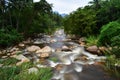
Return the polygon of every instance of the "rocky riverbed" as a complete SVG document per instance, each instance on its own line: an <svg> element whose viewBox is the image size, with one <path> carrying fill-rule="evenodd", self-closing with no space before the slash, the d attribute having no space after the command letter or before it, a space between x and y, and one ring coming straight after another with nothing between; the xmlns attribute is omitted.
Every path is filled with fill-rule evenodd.
<svg viewBox="0 0 120 80"><path fill-rule="evenodd" d="M39 35L37 38L33 39L29 39L20 43L17 45L0 51L0 59L13 58L17 59L18 61L15 65L19 66L20 65L26 62L32 62L36 65L37 68L35 68L35 67L28 69L29 72L37 72L37 69L38 68L42 68L49 67L53 68L54 75L53 76L51 79L52 80L116 80L106 74L106 73L103 69L103 65L105 62L106 57L105 56L101 56L98 54L102 54L100 52L106 48L98 48L97 46L93 46L89 47L86 49L84 47L84 41L83 39L77 42L81 43L79 44L74 42L70 39L66 38L66 36L63 29L59 29L61 30L57 30L52 36L46 35L41 35L44 37L40 38ZM5 64L0 64L0 67L3 67L4 65ZM88 51L90 52L87 52Z"/></svg>

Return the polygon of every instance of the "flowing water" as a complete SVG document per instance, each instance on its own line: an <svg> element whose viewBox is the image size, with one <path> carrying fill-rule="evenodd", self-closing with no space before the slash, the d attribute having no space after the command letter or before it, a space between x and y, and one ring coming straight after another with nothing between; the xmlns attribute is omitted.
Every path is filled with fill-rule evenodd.
<svg viewBox="0 0 120 80"><path fill-rule="evenodd" d="M47 65L38 65L38 67L52 67L54 70L54 74L52 78L50 79L53 80L114 80L114 79L107 77L106 78L106 74L101 67L101 66L94 65L95 62L100 62L105 61L106 57L102 56L100 56L94 55L86 51L85 51L84 47L83 47L78 44L74 42L69 40L70 41L66 41L69 39L66 39L66 34L65 34L63 29L59 29L61 30L57 30L52 37L45 35L44 36L42 39L36 39L35 44L39 44L40 42L44 43L52 48L52 54L50 54L50 58L47 59ZM56 58L57 60L58 61L53 61L49 59L51 58Z"/></svg>
<svg viewBox="0 0 120 80"><path fill-rule="evenodd" d="M91 54L90 53L85 51L84 49L85 48L76 43L68 41L70 42L67 42L66 40L66 36L63 29L59 29L61 30L57 30L52 38L53 42L48 44L50 45L49 46L53 48L54 50L54 52L53 52L51 57L55 57L59 60L58 62L54 62L49 60L48 61L50 65L50 66L55 68L54 70L54 74L51 80L86 80L81 78L80 79L80 75L78 74L83 73L84 68L86 65L90 65L89 66L95 63L96 62L100 62L100 61L105 59L105 57L103 56L99 56ZM56 49L62 49L63 46L67 46L71 49L67 51L58 51L57 53ZM84 55L85 57L86 58L82 60L81 57L82 59ZM58 66L56 65L60 65L58 67L58 69L54 67ZM88 80L90 80L89 78ZM87 78L87 75L86 76Z"/></svg>

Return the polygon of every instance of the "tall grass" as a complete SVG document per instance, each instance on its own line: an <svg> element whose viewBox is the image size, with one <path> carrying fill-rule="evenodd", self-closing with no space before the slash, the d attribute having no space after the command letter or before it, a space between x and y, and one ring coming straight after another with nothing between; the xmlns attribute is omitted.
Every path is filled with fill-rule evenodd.
<svg viewBox="0 0 120 80"><path fill-rule="evenodd" d="M86 38L86 39L87 44L85 45L90 46L97 45L98 39L98 37L94 36L90 36Z"/></svg>
<svg viewBox="0 0 120 80"><path fill-rule="evenodd" d="M35 67L35 65L29 62L30 63L24 63L20 66L4 66L0 68L0 80L50 80L50 79L52 75L52 73L51 68L38 68L38 72L34 73L29 73L28 70L30 68Z"/></svg>

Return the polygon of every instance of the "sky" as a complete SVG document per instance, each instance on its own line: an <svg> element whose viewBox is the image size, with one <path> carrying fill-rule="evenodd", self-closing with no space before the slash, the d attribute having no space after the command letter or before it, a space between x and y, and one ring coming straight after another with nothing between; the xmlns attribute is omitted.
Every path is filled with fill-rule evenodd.
<svg viewBox="0 0 120 80"><path fill-rule="evenodd" d="M71 12L76 10L77 8L82 7L83 7L88 4L89 1L93 1L91 0L46 0L48 3L53 4L53 11L56 11L60 13L61 14L66 13L64 14L69 14ZM41 0L34 0L36 2Z"/></svg>

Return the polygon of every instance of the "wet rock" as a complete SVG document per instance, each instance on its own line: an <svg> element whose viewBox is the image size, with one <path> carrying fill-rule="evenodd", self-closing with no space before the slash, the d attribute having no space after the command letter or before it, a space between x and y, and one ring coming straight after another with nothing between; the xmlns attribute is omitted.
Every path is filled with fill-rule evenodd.
<svg viewBox="0 0 120 80"><path fill-rule="evenodd" d="M28 72L29 74L33 73L37 74L38 73L38 69L34 67L33 67L29 69L28 68Z"/></svg>
<svg viewBox="0 0 120 80"><path fill-rule="evenodd" d="M91 46L85 49L87 50L87 51L95 54L99 54L99 48L96 46Z"/></svg>
<svg viewBox="0 0 120 80"><path fill-rule="evenodd" d="M13 47L10 51L11 52L20 50L18 49L20 48Z"/></svg>
<svg viewBox="0 0 120 80"><path fill-rule="evenodd" d="M68 50L70 48L66 46L62 46L62 50Z"/></svg>
<svg viewBox="0 0 120 80"><path fill-rule="evenodd" d="M27 48L27 51L32 52L34 52L41 49L39 48L41 47L33 45Z"/></svg>
<svg viewBox="0 0 120 80"><path fill-rule="evenodd" d="M52 50L49 46L45 46L45 47L36 51L36 53L48 53L52 52Z"/></svg>
<svg viewBox="0 0 120 80"><path fill-rule="evenodd" d="M87 61L87 57L85 56L81 56L77 58L73 61L80 61L78 60L83 61Z"/></svg>
<svg viewBox="0 0 120 80"><path fill-rule="evenodd" d="M58 41L55 39L51 39L50 42L53 43Z"/></svg>
<svg viewBox="0 0 120 80"><path fill-rule="evenodd" d="M46 58L49 57L49 53L41 53L39 56L42 58Z"/></svg>
<svg viewBox="0 0 120 80"><path fill-rule="evenodd" d="M55 68L58 72L59 71L66 65L61 64L59 64L55 66Z"/></svg>
<svg viewBox="0 0 120 80"><path fill-rule="evenodd" d="M59 48L58 48L54 51L56 52L60 52L63 51Z"/></svg>
<svg viewBox="0 0 120 80"><path fill-rule="evenodd" d="M20 53L22 53L22 51L14 51L10 53L10 55L14 55Z"/></svg>

